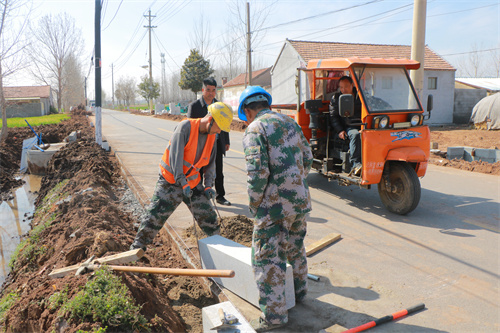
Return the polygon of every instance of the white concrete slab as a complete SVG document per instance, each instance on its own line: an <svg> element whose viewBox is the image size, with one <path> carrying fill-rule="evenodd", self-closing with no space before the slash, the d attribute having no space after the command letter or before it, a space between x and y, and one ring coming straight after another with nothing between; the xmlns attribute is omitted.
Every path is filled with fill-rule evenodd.
<svg viewBox="0 0 500 333"><path fill-rule="evenodd" d="M235 271L235 278L213 278L216 282L245 300L257 307L259 299L258 291L251 264L251 248L242 245L218 235L199 240L199 246L203 267L207 269L231 269ZM285 280L285 289L286 307L289 309L295 306L295 298L293 280L293 273L291 265L287 264Z"/></svg>

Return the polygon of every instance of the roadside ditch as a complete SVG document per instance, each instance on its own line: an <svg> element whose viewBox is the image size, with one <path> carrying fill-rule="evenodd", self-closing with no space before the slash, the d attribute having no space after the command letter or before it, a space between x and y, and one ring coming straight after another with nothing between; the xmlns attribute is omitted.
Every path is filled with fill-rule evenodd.
<svg viewBox="0 0 500 333"><path fill-rule="evenodd" d="M80 263L94 255L100 257L127 251L134 238L139 218L145 212L122 176L120 167L114 156L94 143L94 132L85 114L73 114L72 118L52 127L34 128L38 132L43 131L46 143L60 142L73 131L80 131L82 137L57 151L51 160L35 201L35 212L29 220L31 230L23 236L9 263L10 271L0 293L0 328L7 332L112 332L135 331L170 332L202 332L201 308L220 302L220 291L211 280L195 277L110 272L105 269L79 276L68 276L52 280L47 275L54 269ZM141 259L128 265L171 268L192 268L182 256L176 244L166 232L162 231ZM21 148L23 139L32 136L31 130L21 129L10 130L6 145L0 146L3 167L6 155L14 156L10 170L17 169L20 157L13 151ZM224 219L222 236L242 242L241 234L246 234L245 240L251 239L251 222L244 217L235 216ZM12 199L8 192L2 191L4 200ZM8 182L15 187L18 183L14 180ZM247 227L242 229L242 219ZM16 172L9 172L12 179Z"/></svg>

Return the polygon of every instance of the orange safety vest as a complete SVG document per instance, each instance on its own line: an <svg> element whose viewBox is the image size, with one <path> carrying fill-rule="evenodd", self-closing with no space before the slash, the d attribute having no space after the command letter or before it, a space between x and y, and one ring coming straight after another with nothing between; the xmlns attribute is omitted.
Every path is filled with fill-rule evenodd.
<svg viewBox="0 0 500 333"><path fill-rule="evenodd" d="M200 181L200 169L204 166L208 165L216 136L215 134L208 134L206 142L202 154L196 164L193 164L195 159L198 142L200 121L202 119L187 119L191 124L190 138L184 148L184 153L183 172L186 176L189 186L192 188L196 187ZM169 163L170 145L170 140L160 163L160 168L162 175L165 179L165 180L171 184L175 184L175 180L172 168Z"/></svg>

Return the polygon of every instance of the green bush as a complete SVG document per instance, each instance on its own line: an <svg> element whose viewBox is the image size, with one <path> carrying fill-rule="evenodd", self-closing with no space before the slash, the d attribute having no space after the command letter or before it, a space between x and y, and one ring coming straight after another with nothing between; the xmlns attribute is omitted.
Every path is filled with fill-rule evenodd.
<svg viewBox="0 0 500 333"><path fill-rule="evenodd" d="M79 319L83 321L94 322L98 321L105 325L118 327L125 330L132 329L143 331L147 329L147 321L145 317L140 314L141 307L134 304L134 300L129 293L127 288L118 277L114 275L105 267L97 270L92 279L88 281L81 291L72 299L64 304L61 308L61 315L68 315L70 319Z"/></svg>
<svg viewBox="0 0 500 333"><path fill-rule="evenodd" d="M11 292L11 293L6 294L0 301L0 323L4 323L4 314L9 310L19 297L19 295Z"/></svg>

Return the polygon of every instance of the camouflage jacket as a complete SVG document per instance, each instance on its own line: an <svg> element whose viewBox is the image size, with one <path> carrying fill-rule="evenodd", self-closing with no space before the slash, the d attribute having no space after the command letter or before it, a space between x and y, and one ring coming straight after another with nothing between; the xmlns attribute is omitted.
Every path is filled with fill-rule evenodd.
<svg viewBox="0 0 500 333"><path fill-rule="evenodd" d="M311 211L310 195L306 178L310 170L313 159L311 149L298 124L288 116L268 110L261 110L245 131L243 139L243 145L246 159L247 179L247 188L249 196L249 209L260 224L271 224L273 220Z"/></svg>

